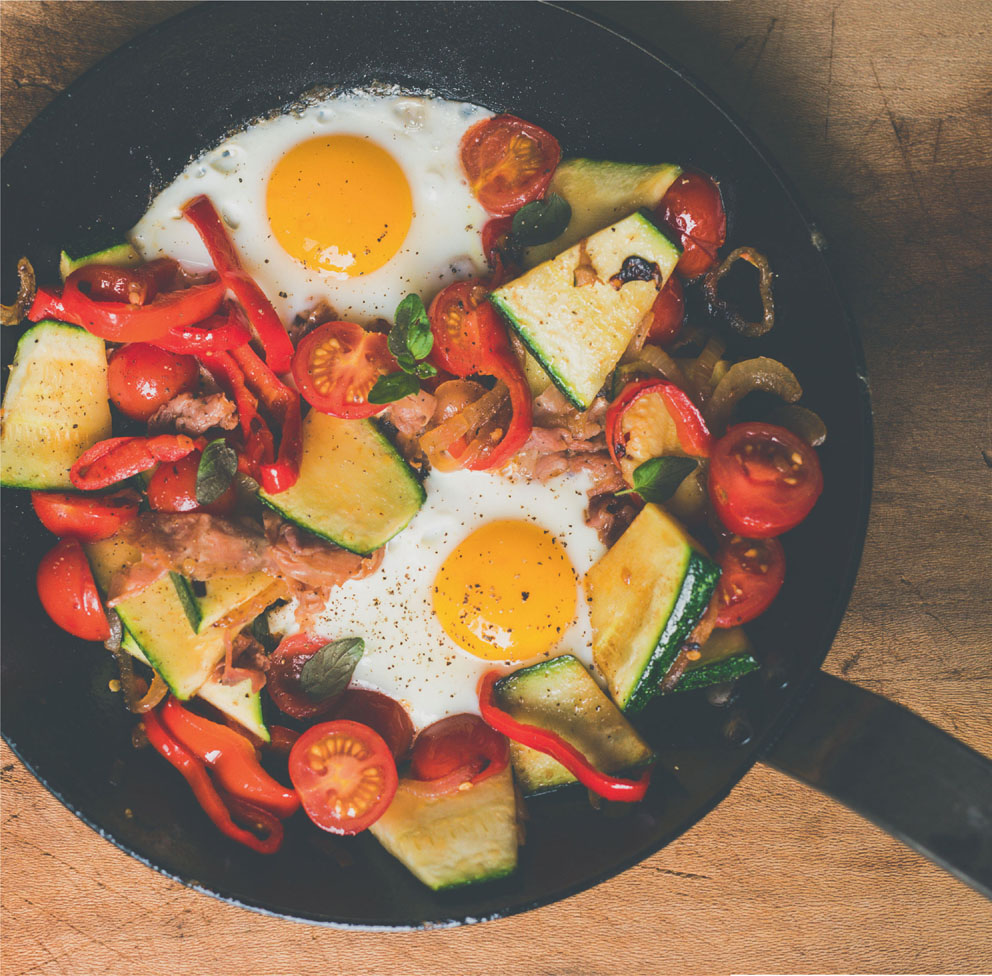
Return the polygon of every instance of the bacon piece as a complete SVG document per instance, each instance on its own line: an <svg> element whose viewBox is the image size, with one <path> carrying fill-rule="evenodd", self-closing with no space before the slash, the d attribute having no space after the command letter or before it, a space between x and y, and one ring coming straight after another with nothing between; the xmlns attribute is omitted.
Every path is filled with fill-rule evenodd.
<svg viewBox="0 0 992 976"><path fill-rule="evenodd" d="M149 430L153 433L164 431L175 431L192 436L198 436L213 428L232 430L239 425L236 405L222 393L213 393L202 397L187 392L178 395L158 409L149 420Z"/></svg>

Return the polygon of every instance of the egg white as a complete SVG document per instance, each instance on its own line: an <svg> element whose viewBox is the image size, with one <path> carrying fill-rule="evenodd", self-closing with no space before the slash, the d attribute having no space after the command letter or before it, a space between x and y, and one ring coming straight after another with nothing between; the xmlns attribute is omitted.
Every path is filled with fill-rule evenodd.
<svg viewBox="0 0 992 976"><path fill-rule="evenodd" d="M513 519L530 521L549 531L565 550L576 573L576 618L547 656L569 652L591 665L591 627L580 579L605 550L595 531L584 523L588 476L563 476L545 483L482 472L461 471L446 473L434 471L427 480L427 501L409 526L388 543L381 569L367 579L350 581L335 590L313 631L329 640L357 635L365 640L365 651L354 675L354 685L382 692L402 703L419 729L452 713L479 713L476 689L480 675L503 662L482 660L463 650L446 635L432 610L432 589L437 573L448 554L467 536L487 521ZM270 615L270 627L277 633L296 631L292 604Z"/></svg>
<svg viewBox="0 0 992 976"><path fill-rule="evenodd" d="M285 323L323 300L328 301L339 317L365 325L380 317L391 321L397 305L407 293L415 292L426 300L451 282L484 274L486 267L481 245L481 230L488 216L472 195L459 163L459 143L467 127L492 114L479 106L433 98L357 91L310 103L303 110L253 124L193 161L155 200L128 237L146 260L169 255L194 272L210 270L211 262L195 229L181 214L182 205L198 194L208 194L223 218L247 270L260 285ZM410 229L399 251L379 269L355 278L310 269L283 250L271 231L266 210L266 183L276 163L292 147L313 137L334 134L365 136L390 153L404 172L411 190L413 213Z"/></svg>

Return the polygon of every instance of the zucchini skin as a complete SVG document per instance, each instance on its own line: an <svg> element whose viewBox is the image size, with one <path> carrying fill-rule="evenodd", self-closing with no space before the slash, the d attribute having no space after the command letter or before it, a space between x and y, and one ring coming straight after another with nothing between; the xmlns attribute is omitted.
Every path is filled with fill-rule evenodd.
<svg viewBox="0 0 992 976"><path fill-rule="evenodd" d="M702 667L686 672L670 693L689 691L707 687L716 684L732 681L760 668L758 661L748 652L743 652L719 661L715 661Z"/></svg>
<svg viewBox="0 0 992 976"><path fill-rule="evenodd" d="M705 611L721 573L719 566L694 550L690 556L679 595L659 638L656 647L642 672L623 709L626 714L637 714L659 691L659 685L675 660L682 645Z"/></svg>

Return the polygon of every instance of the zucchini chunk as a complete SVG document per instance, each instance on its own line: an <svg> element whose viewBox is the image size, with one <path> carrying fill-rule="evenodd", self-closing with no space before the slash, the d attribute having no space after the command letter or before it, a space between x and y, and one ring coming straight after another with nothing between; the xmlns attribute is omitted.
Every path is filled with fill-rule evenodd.
<svg viewBox="0 0 992 976"><path fill-rule="evenodd" d="M80 249L74 247L71 253L65 249L60 252L60 272L63 282L74 271L81 267L96 263L124 267L133 267L142 263L142 258L136 249L129 243L125 241L120 243L112 244L89 253L79 253Z"/></svg>
<svg viewBox="0 0 992 976"><path fill-rule="evenodd" d="M242 606L274 582L272 577L262 571L231 576L215 577L204 582L205 595L194 597L200 619L196 631L201 633L218 622L232 611Z"/></svg>
<svg viewBox="0 0 992 976"><path fill-rule="evenodd" d="M401 780L394 799L384 814L369 829L384 848L404 864L416 877L435 891L508 876L516 869L518 848L517 798L511 767L504 770L469 788L438 798L422 798L411 792Z"/></svg>
<svg viewBox="0 0 992 976"><path fill-rule="evenodd" d="M383 545L406 526L424 503L425 491L413 470L372 422L367 420L342 420L312 409L304 420L302 434L302 457L299 478L291 488L273 496L261 490L258 498L287 519L343 548L361 555L368 555Z"/></svg>
<svg viewBox="0 0 992 976"><path fill-rule="evenodd" d="M647 504L612 548L592 566L584 578L593 632L593 655L596 666L605 677L614 700L624 712L636 713L659 691L659 685L678 654L681 647L705 611L720 576L720 568L700 552L680 524L656 504Z"/></svg>
<svg viewBox="0 0 992 976"><path fill-rule="evenodd" d="M586 238L578 244L493 291L490 299L557 387L580 410L588 409L629 343L643 317L650 311L658 292L676 267L681 251L646 214L636 213Z"/></svg>
<svg viewBox="0 0 992 976"><path fill-rule="evenodd" d="M670 164L647 165L577 158L564 160L556 169L547 193L556 193L568 202L572 211L570 222L559 237L546 244L526 249L524 255L524 267L532 267L555 256L587 236L642 208L654 209L681 172L681 167Z"/></svg>
<svg viewBox="0 0 992 976"><path fill-rule="evenodd" d="M264 742L270 742L270 734L263 718L260 692L251 690L251 679L247 678L233 685L224 685L216 674L211 674L197 692L197 696L237 722Z"/></svg>
<svg viewBox="0 0 992 976"><path fill-rule="evenodd" d="M701 656L698 660L691 662L671 693L692 690L734 680L759 668L759 664L753 655L751 643L741 626L727 629L715 629L701 649Z"/></svg>
<svg viewBox="0 0 992 976"><path fill-rule="evenodd" d="M105 342L79 327L47 319L25 331L18 343L4 397L0 434L0 481L4 486L37 489L73 489L69 474L71 466L90 446L111 435L111 418L107 389L107 362Z"/></svg>
<svg viewBox="0 0 992 976"><path fill-rule="evenodd" d="M595 768L603 772L613 773L650 763L655 758L652 749L638 734L575 656L566 654L512 673L501 679L495 686L495 703L518 721L553 731L577 748ZM511 761L518 781L525 795L547 791L577 780L559 761L546 754L510 740Z"/></svg>

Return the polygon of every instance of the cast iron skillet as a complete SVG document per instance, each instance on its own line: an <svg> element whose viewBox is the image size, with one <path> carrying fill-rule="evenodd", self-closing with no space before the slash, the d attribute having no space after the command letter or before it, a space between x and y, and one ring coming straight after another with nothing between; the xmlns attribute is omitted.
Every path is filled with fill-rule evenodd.
<svg viewBox="0 0 992 976"><path fill-rule="evenodd" d="M219 836L173 771L130 748L131 721L107 687L113 663L101 648L69 639L46 619L34 594L34 568L50 542L30 512L26 492L3 493L3 734L33 773L75 813L118 846L172 878L247 907L292 918L351 926L399 928L455 924L513 914L581 890L642 859L686 830L722 799L756 759L765 759L848 803L985 892L992 888L992 781L988 762L901 708L819 672L853 585L865 531L871 480L871 412L859 341L815 243L815 234L782 178L740 126L677 69L609 30L562 9L538 4L224 4L196 9L161 26L109 57L42 113L9 151L3 165L3 261L8 302L16 256L30 254L42 281L55 279L58 248L92 226L127 229L192 156L257 115L283 107L314 86L387 83L509 111L545 126L559 137L566 153L636 161L679 160L715 174L734 192L733 243L750 243L769 254L776 272L777 330L748 349L784 360L800 377L807 401L825 420L831 435L821 453L827 488L811 517L785 539L790 572L780 599L752 630L764 664L722 708L698 694L679 695L648 708L641 723L663 758L647 801L620 813L596 813L580 789L534 800L519 872L510 880L433 895L366 835L344 842L295 822L279 855L264 859ZM4 363L9 362L14 336L4 335Z"/></svg>

